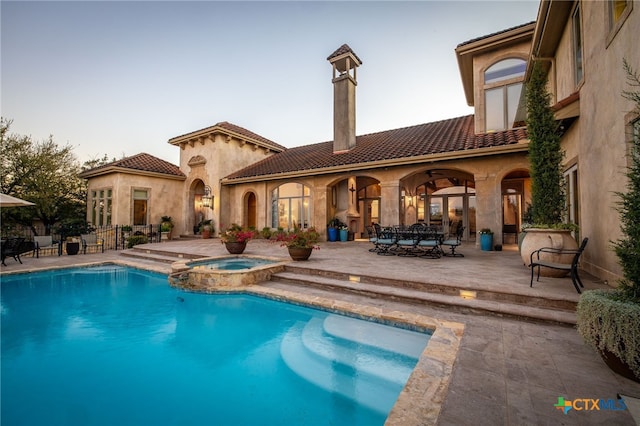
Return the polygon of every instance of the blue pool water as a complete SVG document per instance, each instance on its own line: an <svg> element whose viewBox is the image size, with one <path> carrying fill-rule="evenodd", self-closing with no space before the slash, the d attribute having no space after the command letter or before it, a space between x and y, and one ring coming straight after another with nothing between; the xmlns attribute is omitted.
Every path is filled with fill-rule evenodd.
<svg viewBox="0 0 640 426"><path fill-rule="evenodd" d="M429 335L367 322L312 309L245 295L211 295L188 293L168 287L166 275L115 266L4 276L1 285L1 425L24 425L371 425L382 424L427 342Z"/></svg>

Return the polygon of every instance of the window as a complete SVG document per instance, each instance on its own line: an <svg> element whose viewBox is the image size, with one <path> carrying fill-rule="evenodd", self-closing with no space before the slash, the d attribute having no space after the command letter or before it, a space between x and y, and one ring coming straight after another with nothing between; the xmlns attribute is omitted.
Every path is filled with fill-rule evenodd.
<svg viewBox="0 0 640 426"><path fill-rule="evenodd" d="M133 225L147 225L148 199L148 191L143 189L134 189L133 194Z"/></svg>
<svg viewBox="0 0 640 426"><path fill-rule="evenodd" d="M112 209L112 189L109 188L91 191L91 198L90 202L91 208L91 224L98 226L111 225Z"/></svg>
<svg viewBox="0 0 640 426"><path fill-rule="evenodd" d="M616 24L622 20L628 7L630 2L626 0L614 0L609 2L610 28L613 28Z"/></svg>
<svg viewBox="0 0 640 426"><path fill-rule="evenodd" d="M519 109L523 86L522 82L527 63L521 59L509 58L498 62L489 67L484 73L485 95L485 128L487 132L504 130L520 126L523 119L522 111Z"/></svg>
<svg viewBox="0 0 640 426"><path fill-rule="evenodd" d="M288 183L280 186L273 191L272 196L272 227L277 228L292 229L296 226L303 228L309 227L309 219L311 216L311 200L309 187L296 183Z"/></svg>
<svg viewBox="0 0 640 426"><path fill-rule="evenodd" d="M578 86L583 78L583 50L582 46L581 23L581 19L580 4L578 3L572 17L573 39L574 68L574 73L575 85Z"/></svg>
<svg viewBox="0 0 640 426"><path fill-rule="evenodd" d="M619 30L622 26L629 15L633 7L633 1L625 0L610 0L608 3L608 22L609 34L607 38L607 46L612 41Z"/></svg>

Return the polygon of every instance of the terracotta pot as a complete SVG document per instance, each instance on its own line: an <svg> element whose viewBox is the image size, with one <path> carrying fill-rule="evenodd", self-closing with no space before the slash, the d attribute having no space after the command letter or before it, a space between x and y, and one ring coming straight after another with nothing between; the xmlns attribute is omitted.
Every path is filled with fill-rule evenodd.
<svg viewBox="0 0 640 426"><path fill-rule="evenodd" d="M529 266L531 253L543 247L548 247L556 249L573 250L578 250L578 245L576 241L568 230L545 229L539 228L528 228L521 245L521 257L525 265ZM556 263L571 264L574 254L540 253L540 259L547 261ZM569 271L558 270L542 267L540 271L540 276L551 277L563 277L567 275Z"/></svg>
<svg viewBox="0 0 640 426"><path fill-rule="evenodd" d="M225 246L227 250L230 254L242 254L244 251L246 247L247 243L245 242L225 242Z"/></svg>
<svg viewBox="0 0 640 426"><path fill-rule="evenodd" d="M606 365L613 371L618 374L626 378L634 381L640 383L640 376L635 375L627 363L614 354L605 349L599 351L601 356Z"/></svg>
<svg viewBox="0 0 640 426"><path fill-rule="evenodd" d="M299 247L288 247L288 250L291 257L294 261L303 261L307 260L310 256L312 252L313 248Z"/></svg>

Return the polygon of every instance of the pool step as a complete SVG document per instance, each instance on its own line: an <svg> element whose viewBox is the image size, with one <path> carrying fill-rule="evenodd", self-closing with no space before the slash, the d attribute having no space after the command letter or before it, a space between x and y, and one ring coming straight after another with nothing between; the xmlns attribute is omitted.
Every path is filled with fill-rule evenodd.
<svg viewBox="0 0 640 426"><path fill-rule="evenodd" d="M306 323L300 321L288 330L281 343L281 355L287 366L300 377L327 391L341 395L378 412L387 413L389 412L412 371L412 367L399 365L390 361L391 354L387 351L372 352L365 356L355 350L353 342L350 346L348 340L337 338L326 332L323 319L315 318ZM421 347L426 346L426 336Z"/></svg>
<svg viewBox="0 0 640 426"><path fill-rule="evenodd" d="M356 277L345 274L325 272L303 268L287 266L285 272L273 274L270 282L265 285L302 292L311 287L318 290L337 291L376 298L383 298L406 303L429 304L440 307L455 308L459 310L538 321L576 325L576 305L574 301L550 297L523 296L518 294L504 293L480 289L476 290L468 288L462 289L452 286L383 279L376 277L360 276Z"/></svg>

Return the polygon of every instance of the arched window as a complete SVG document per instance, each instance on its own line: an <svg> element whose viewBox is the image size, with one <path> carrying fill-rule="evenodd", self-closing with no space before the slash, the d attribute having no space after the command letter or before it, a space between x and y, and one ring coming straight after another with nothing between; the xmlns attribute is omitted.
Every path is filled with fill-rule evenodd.
<svg viewBox="0 0 640 426"><path fill-rule="evenodd" d="M485 94L485 128L487 132L504 130L524 125L524 111L519 109L521 96L523 92L523 80L526 67L526 63L523 59L509 58L500 61L494 64L487 69L484 74Z"/></svg>
<svg viewBox="0 0 640 426"><path fill-rule="evenodd" d="M296 183L286 183L273 190L272 197L272 227L277 228L292 229L296 226L306 228L310 226L311 210L311 199L309 187Z"/></svg>

